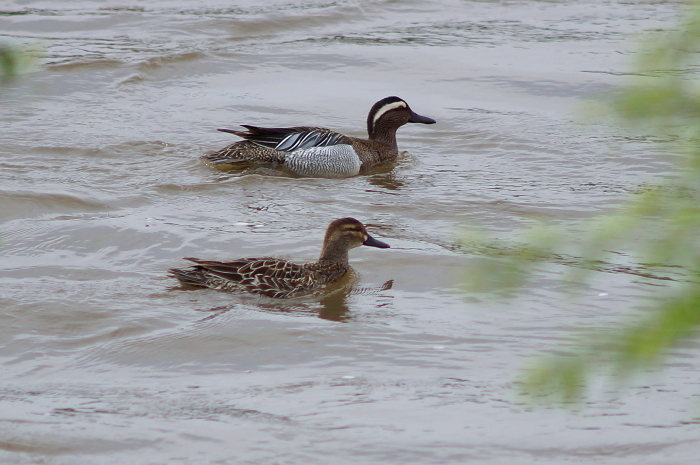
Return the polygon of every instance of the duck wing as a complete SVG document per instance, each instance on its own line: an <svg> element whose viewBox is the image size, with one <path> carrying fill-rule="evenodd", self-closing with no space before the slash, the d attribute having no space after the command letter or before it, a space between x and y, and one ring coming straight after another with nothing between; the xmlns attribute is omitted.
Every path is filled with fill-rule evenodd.
<svg viewBox="0 0 700 465"><path fill-rule="evenodd" d="M324 147L342 144L350 144L350 139L346 136L324 128L300 126L302 127L276 128L265 128L247 125L242 125L248 131L238 131L226 129L218 129L220 131L234 134L260 146L284 152L290 152L301 149L306 149L316 147Z"/></svg>
<svg viewBox="0 0 700 465"><path fill-rule="evenodd" d="M242 290L271 297L287 297L313 288L315 280L314 273L302 265L275 258L247 258L226 262L201 260L194 258L185 258L197 264L190 272L199 274L203 279L201 286L233 291Z"/></svg>

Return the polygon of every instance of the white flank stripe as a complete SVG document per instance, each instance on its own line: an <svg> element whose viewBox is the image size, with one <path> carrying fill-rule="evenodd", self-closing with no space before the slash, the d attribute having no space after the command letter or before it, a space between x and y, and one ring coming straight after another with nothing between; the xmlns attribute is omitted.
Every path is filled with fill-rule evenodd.
<svg viewBox="0 0 700 465"><path fill-rule="evenodd" d="M406 103L402 101L399 101L391 103L385 105L378 110L373 119L373 123L377 123L376 122L381 116L387 112L397 108L406 107Z"/></svg>

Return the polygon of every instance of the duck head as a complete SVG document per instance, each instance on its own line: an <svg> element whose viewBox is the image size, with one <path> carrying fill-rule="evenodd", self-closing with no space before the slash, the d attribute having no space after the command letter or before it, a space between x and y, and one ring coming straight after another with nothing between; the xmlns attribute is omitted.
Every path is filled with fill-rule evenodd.
<svg viewBox="0 0 700 465"><path fill-rule="evenodd" d="M436 124L434 119L420 115L414 112L404 100L392 95L383 99L375 103L368 114L367 124L368 134L370 139L376 139L382 134L380 133L389 131L395 133L395 130L407 123Z"/></svg>
<svg viewBox="0 0 700 465"><path fill-rule="evenodd" d="M347 249L358 247L363 245L381 248L390 248L389 245L374 238L368 233L364 225L359 221L353 218L341 218L331 222L326 232L324 243L333 242L341 242L348 245Z"/></svg>
<svg viewBox="0 0 700 465"><path fill-rule="evenodd" d="M389 245L372 237L361 222L353 218L343 218L332 221L327 229L321 254L321 260L346 260L348 250L354 248L364 245L379 248L390 248Z"/></svg>

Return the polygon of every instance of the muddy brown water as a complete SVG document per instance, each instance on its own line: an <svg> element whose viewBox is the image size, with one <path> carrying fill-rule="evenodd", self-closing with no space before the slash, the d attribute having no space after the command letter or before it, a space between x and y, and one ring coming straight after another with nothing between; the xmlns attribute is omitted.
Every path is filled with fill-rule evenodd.
<svg viewBox="0 0 700 465"><path fill-rule="evenodd" d="M671 28L679 6L671 2L534 1L494 2L341 1L241 2L208 1L60 2L11 0L0 3L0 31L2 40L40 44L45 54L42 68L0 88L0 364L0 464L170 464L519 463L689 464L700 455L697 396L700 392L697 344L687 343L661 372L635 380L623 391L601 383L588 404L569 413L553 407L531 409L515 394L518 373L535 355L558 350L583 328L610 329L626 314L643 311L667 283L626 273L600 272L570 300L558 293L567 262L541 267L519 298L468 290L463 269L481 255L457 244L464 227L478 225L507 240L522 226L544 221L578 235L587 219L618 206L629 192L670 170L668 150L648 137L634 137L610 125L583 125L574 120L579 101L620 83L644 30ZM363 137L367 112L374 102L390 94L405 98L416 112L437 119L436 126L410 125L399 130L400 161L368 175L340 180L294 178L263 170L242 173L215 171L197 158L236 139L215 129L249 123L263 126L320 125ZM345 215L356 217L392 249L359 248L350 253L355 272L330 296L279 301L205 290L181 291L165 273L188 256L219 259L259 255L314 260L328 221Z"/></svg>

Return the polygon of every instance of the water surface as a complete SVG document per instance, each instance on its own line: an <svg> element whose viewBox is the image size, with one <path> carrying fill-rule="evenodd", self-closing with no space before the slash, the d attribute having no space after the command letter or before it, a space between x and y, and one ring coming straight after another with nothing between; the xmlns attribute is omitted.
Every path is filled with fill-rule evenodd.
<svg viewBox="0 0 700 465"><path fill-rule="evenodd" d="M610 329L626 314L645 311L643 299L656 298L666 282L624 273L612 266L577 291L577 300L560 299L561 276L570 263L555 263L536 272L531 285L518 300L467 290L463 268L482 256L458 243L462 228L477 225L510 239L521 226L543 221L579 235L585 221L620 204L628 193L670 171L670 154L652 138L634 137L615 127L575 122L579 101L620 84L637 41L645 30L671 28L678 6L670 2L536 1L508 2L320 1L260 2L52 2L10 0L0 5L0 29L3 39L40 44L45 52L43 68L1 88L0 127L0 306L0 459L3 463L92 464L157 463L525 463L688 464L700 453L696 397L700 391L695 343L681 349L663 375L640 379L624 392L600 387L587 407L569 414L552 408L532 410L515 395L517 372L536 354L557 349L583 328ZM198 159L236 139L215 129L246 124L265 126L322 125L353 136L364 136L366 114L374 102L391 94L405 98L416 112L438 120L436 126L408 125L398 132L401 160L368 175L341 180L294 178L265 170L241 173L214 170ZM298 260L315 260L327 223L344 215L358 218L392 249L353 249L356 288L323 297L280 301L201 290L182 291L165 272L188 256L217 259L271 255Z"/></svg>

